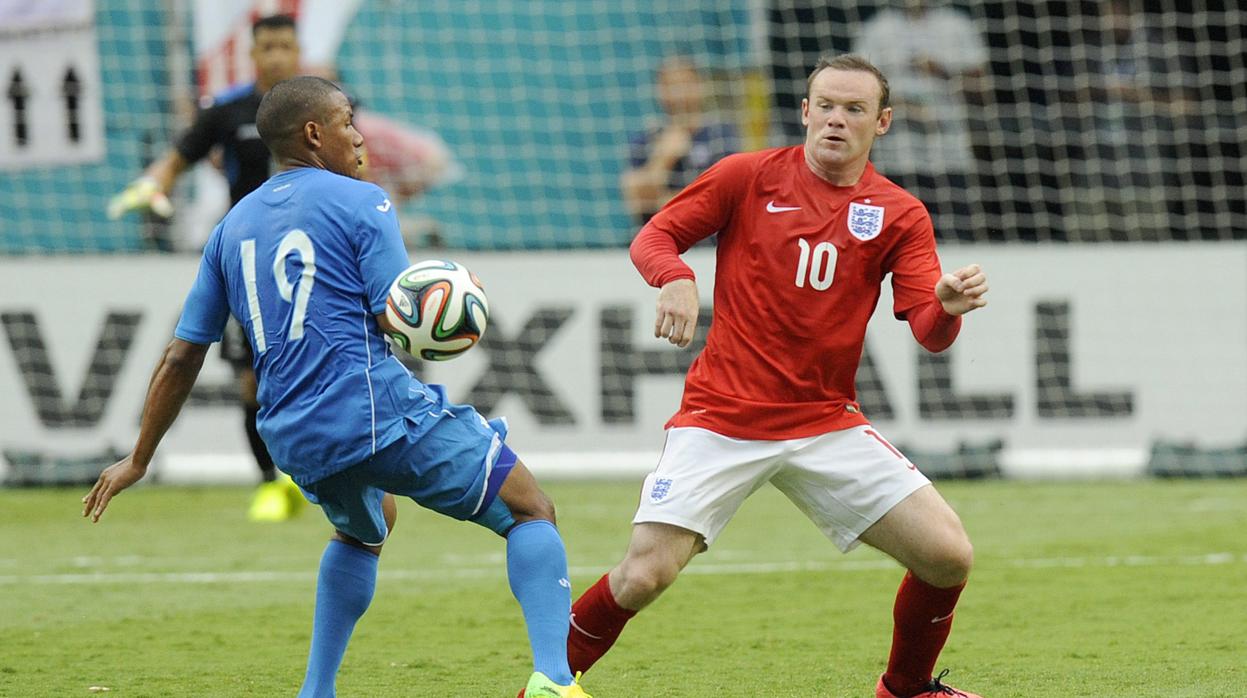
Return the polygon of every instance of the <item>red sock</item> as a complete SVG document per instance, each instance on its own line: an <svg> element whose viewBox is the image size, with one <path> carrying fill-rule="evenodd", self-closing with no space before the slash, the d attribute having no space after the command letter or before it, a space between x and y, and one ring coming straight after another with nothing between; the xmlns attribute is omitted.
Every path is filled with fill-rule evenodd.
<svg viewBox="0 0 1247 698"><path fill-rule="evenodd" d="M922 691L930 681L935 664L951 630L953 612L964 584L949 588L933 587L911 573L906 574L899 588L894 607L894 636L886 673L883 677L884 684L898 697L912 696Z"/></svg>
<svg viewBox="0 0 1247 698"><path fill-rule="evenodd" d="M610 591L608 575L604 575L595 584L585 591L572 606L568 643L568 661L572 672L586 671L612 647L627 622L637 612L620 607Z"/></svg>

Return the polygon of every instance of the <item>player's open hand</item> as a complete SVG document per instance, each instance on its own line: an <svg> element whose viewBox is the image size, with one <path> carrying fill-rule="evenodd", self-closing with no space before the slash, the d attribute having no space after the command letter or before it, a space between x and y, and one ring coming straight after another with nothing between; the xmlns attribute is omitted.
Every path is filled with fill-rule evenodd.
<svg viewBox="0 0 1247 698"><path fill-rule="evenodd" d="M935 293L947 314L954 315L962 315L987 304L984 294L988 291L986 276L978 264L972 264L950 273L944 274L936 284Z"/></svg>
<svg viewBox="0 0 1247 698"><path fill-rule="evenodd" d="M100 475L96 483L82 501L84 505L83 517L91 516L93 522L98 522L113 496L132 485L144 476L147 467L134 464L131 454L105 469Z"/></svg>
<svg viewBox="0 0 1247 698"><path fill-rule="evenodd" d="M152 177L144 176L133 181L121 192L115 196L108 202L107 215L109 219L116 219L131 211L150 211L158 216L166 219L172 216L173 206L166 194L162 191Z"/></svg>
<svg viewBox="0 0 1247 698"><path fill-rule="evenodd" d="M661 288L658 297L655 330L655 337L665 338L670 342L680 347L687 347L694 337L699 310L698 292L695 281L691 279L677 279L666 284Z"/></svg>

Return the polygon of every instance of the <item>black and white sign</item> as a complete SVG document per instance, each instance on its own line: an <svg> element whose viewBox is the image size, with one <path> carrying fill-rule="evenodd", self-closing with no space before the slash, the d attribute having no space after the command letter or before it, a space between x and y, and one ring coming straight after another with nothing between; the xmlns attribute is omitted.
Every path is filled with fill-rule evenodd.
<svg viewBox="0 0 1247 698"><path fill-rule="evenodd" d="M929 450L952 450L960 440L1001 439L1015 463L1034 463L1028 474L1071 474L1069 467L1101 468L1126 451L1141 459L1153 439L1162 438L1212 447L1241 442L1247 428L1247 244L1177 243L1161 245L951 247L942 254L946 269L978 261L988 272L992 288L988 307L969 316L957 342L945 354L929 355L915 343L906 324L893 319L887 284L871 324L858 381L859 398L867 415L891 441ZM491 302L491 324L481 345L454 361L422 365L425 380L447 385L452 397L511 420L511 444L537 466L561 458L588 472L626 457L633 468L646 469L662 445L662 425L677 407L691 354L652 337L655 291L645 286L623 250L518 254L455 253L482 279ZM0 448L99 451L102 447L130 448L151 370L168 341L198 263L188 257L148 257L0 259L0 395ZM160 450L165 459L193 457L202 478L229 462L241 478L254 478L228 368L213 349L192 399ZM707 319L712 313L713 252L698 249L685 256L697 272Z"/></svg>
<svg viewBox="0 0 1247 698"><path fill-rule="evenodd" d="M0 169L8 170L99 161L105 153L99 58L94 20L94 2L90 0L58 0L47 2L26 2L0 1Z"/></svg>

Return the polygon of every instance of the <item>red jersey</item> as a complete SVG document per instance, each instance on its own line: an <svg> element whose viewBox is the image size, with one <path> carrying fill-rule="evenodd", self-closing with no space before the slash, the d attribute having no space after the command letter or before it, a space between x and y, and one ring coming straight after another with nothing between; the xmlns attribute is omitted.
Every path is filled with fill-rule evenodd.
<svg viewBox="0 0 1247 698"><path fill-rule="evenodd" d="M799 438L869 423L855 400L855 377L863 349L867 324L875 309L884 277L891 272L896 318L909 320L919 341L936 352L946 347L956 335L960 320L944 313L933 290L942 273L930 218L921 202L867 165L857 185L836 187L815 175L805 162L803 145L728 156L717 163L674 198L641 230L631 247L632 259L644 278L654 288L695 274L677 255L718 231L713 319L705 348L688 371L681 407L666 427L702 427L730 437L763 440Z"/></svg>

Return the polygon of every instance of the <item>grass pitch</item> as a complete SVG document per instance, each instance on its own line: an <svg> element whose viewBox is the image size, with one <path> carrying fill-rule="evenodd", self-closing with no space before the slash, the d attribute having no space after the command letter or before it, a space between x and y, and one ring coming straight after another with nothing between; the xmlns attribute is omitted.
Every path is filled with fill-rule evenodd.
<svg viewBox="0 0 1247 698"><path fill-rule="evenodd" d="M118 497L99 526L80 519L79 490L0 490L0 696L293 696L301 682L310 632L316 568L329 528L317 509L287 524L251 525L244 518L248 489L143 487ZM942 484L940 489L960 513L976 545L976 567L959 608L953 635L938 666L951 669L950 682L989 696L1156 696L1243 697L1247 681L1247 481L1134 482L1052 484L1001 482ZM631 623L615 648L585 679L596 698L763 696L870 696L889 649L891 602L902 571L875 551L860 549L843 557L783 497L769 488L749 500L712 551L699 557L670 591ZM353 638L337 685L341 696L513 696L531 671L520 612L505 584L502 541L483 529L441 518L404 501L395 534L383 555L376 598ZM577 595L620 557L627 543L638 483L549 483L567 543Z"/></svg>

